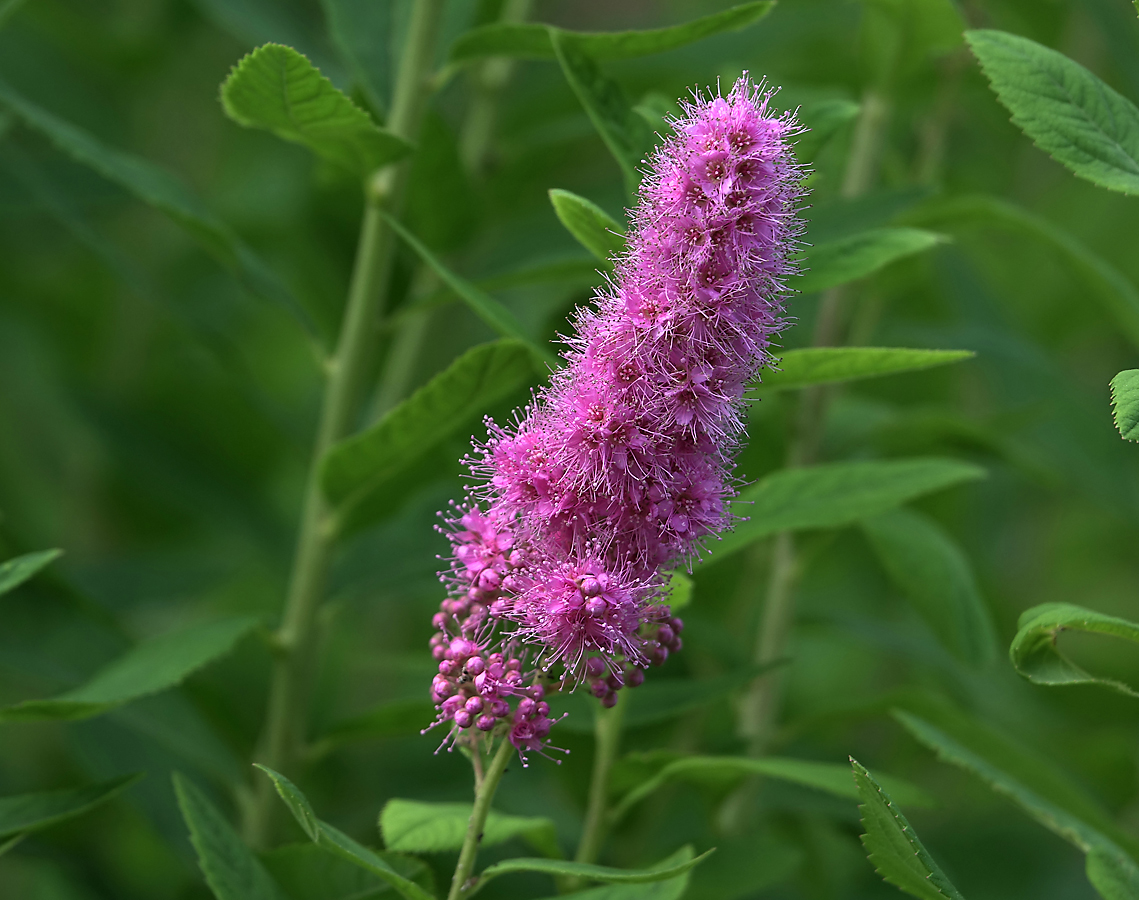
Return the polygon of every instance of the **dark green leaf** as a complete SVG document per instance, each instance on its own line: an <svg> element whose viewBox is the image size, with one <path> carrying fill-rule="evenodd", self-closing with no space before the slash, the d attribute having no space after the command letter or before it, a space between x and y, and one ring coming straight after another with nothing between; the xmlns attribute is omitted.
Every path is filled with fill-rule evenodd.
<svg viewBox="0 0 1139 900"><path fill-rule="evenodd" d="M862 801L860 808L864 832L862 840L872 864L885 881L922 900L963 900L961 895L950 882L929 854L900 810L896 808L890 796L866 769L852 758L851 762L858 793Z"/></svg>
<svg viewBox="0 0 1139 900"><path fill-rule="evenodd" d="M550 189L548 193L558 218L568 231L588 250L598 259L611 265L614 259L623 252L625 247L624 228L614 219L598 206L585 198L561 189Z"/></svg>
<svg viewBox="0 0 1139 900"><path fill-rule="evenodd" d="M813 247L807 253L807 268L800 277L791 280L791 286L805 293L815 292L866 277L900 259L929 249L944 241L944 237L933 232L907 227L890 227L873 229Z"/></svg>
<svg viewBox="0 0 1139 900"><path fill-rule="evenodd" d="M137 645L98 673L87 683L51 699L26 701L0 710L0 722L83 719L98 715L142 697L175 687L194 672L228 652L260 623L256 617L236 617L195 626L149 639Z"/></svg>
<svg viewBox="0 0 1139 900"><path fill-rule="evenodd" d="M336 747L349 742L407 736L417 734L432 721L436 713L435 706L428 700L413 699L394 701L380 705L369 711L333 724L316 742L311 752L313 756L319 756Z"/></svg>
<svg viewBox="0 0 1139 900"><path fill-rule="evenodd" d="M0 565L0 595L11 591L31 578L64 553L60 548L41 551L37 551L7 560Z"/></svg>
<svg viewBox="0 0 1139 900"><path fill-rule="evenodd" d="M831 463L812 467L779 470L742 491L735 505L736 513L749 517L711 546L704 563L720 560L759 539L781 531L842 527L900 506L920 496L983 477L985 472L976 466L955 460L936 458Z"/></svg>
<svg viewBox="0 0 1139 900"><path fill-rule="evenodd" d="M1123 619L1098 613L1075 605L1060 603L1047 603L1026 610L1019 618L1018 629L1010 647L1010 659L1018 672L1034 683L1048 685L1098 684L1138 698L1139 692L1124 683L1090 674L1061 653L1056 642L1061 631L1072 631L1115 636L1139 643L1139 625Z"/></svg>
<svg viewBox="0 0 1139 900"><path fill-rule="evenodd" d="M584 51L596 59L621 59L657 53L681 47L719 33L740 30L756 22L768 13L775 4L771 0L743 4L675 26L650 30L603 33L567 32L579 41ZM496 23L473 29L460 37L451 48L449 57L452 62L463 62L489 56L541 59L553 58L556 54L547 25L532 23L512 24Z"/></svg>
<svg viewBox="0 0 1139 900"><path fill-rule="evenodd" d="M1086 69L1058 52L1023 37L993 30L966 31L966 37L999 98L1012 114L1012 120L1035 144L1077 175L1103 187L1139 196L1139 108Z"/></svg>
<svg viewBox="0 0 1139 900"><path fill-rule="evenodd" d="M393 798L386 803L380 815L380 825L385 845L389 850L413 853L427 853L459 850L463 844L472 810L472 804L450 803L431 803ZM561 857L554 822L547 818L508 815L491 810L486 822L480 846L489 847L517 837L524 839L536 850L549 857Z"/></svg>
<svg viewBox="0 0 1139 900"><path fill-rule="evenodd" d="M410 153L411 146L401 138L378 127L367 113L358 107L311 64L307 58L291 48L278 44L266 44L244 57L231 72L221 88L222 105L231 119L245 126L265 129L286 140L302 144L323 158L361 176L365 175Z"/></svg>
<svg viewBox="0 0 1139 900"><path fill-rule="evenodd" d="M388 3L376 3L372 0L320 0L328 23L329 34L340 56L350 69L357 85L374 109L382 115L389 105L392 60L391 45L393 41L393 6Z"/></svg>
<svg viewBox="0 0 1139 900"><path fill-rule="evenodd" d="M862 521L862 527L888 574L927 622L944 645L960 658L975 665L987 663L996 657L996 636L987 607L980 593L968 558L951 536L929 517L908 509L898 509Z"/></svg>
<svg viewBox="0 0 1139 900"><path fill-rule="evenodd" d="M357 527L375 520L382 512L383 487L417 461L428 450L476 421L493 404L534 380L535 368L531 346L515 340L501 340L471 349L370 428L332 447L321 464L321 485L331 504L335 507L342 527Z"/></svg>
<svg viewBox="0 0 1139 900"><path fill-rule="evenodd" d="M845 126L857 119L861 106L851 101L839 99L830 99L807 104L799 111L799 119L809 129L798 137L795 143L795 155L800 161L809 162L814 160L821 148Z"/></svg>
<svg viewBox="0 0 1139 900"><path fill-rule="evenodd" d="M292 900L370 900L391 891L388 885L370 873L335 856L312 843L295 843L278 847L260 855L260 859L270 874Z"/></svg>
<svg viewBox="0 0 1139 900"><path fill-rule="evenodd" d="M691 872L687 869L682 874L667 880L643 884L609 884L557 897L546 898L546 900L603 900L678 900L686 894ZM685 846L660 863L663 865L677 865L689 862L695 856L692 846Z"/></svg>
<svg viewBox="0 0 1139 900"><path fill-rule="evenodd" d="M26 834L84 814L116 796L144 776L139 773L80 788L0 797L0 838Z"/></svg>
<svg viewBox="0 0 1139 900"><path fill-rule="evenodd" d="M1111 381L1111 397L1114 410L1114 421L1122 437L1127 440L1139 441L1139 368L1119 372Z"/></svg>
<svg viewBox="0 0 1139 900"><path fill-rule="evenodd" d="M281 891L261 863L246 846L231 825L200 789L178 772L173 774L173 781L180 809L190 831L190 838L197 852L199 863L208 885L219 900L282 900Z"/></svg>
<svg viewBox="0 0 1139 900"><path fill-rule="evenodd" d="M814 385L839 383L924 369L970 359L975 355L972 351L863 347L818 347L786 351L778 361L778 369L765 369L755 390L765 395L778 390L795 389Z"/></svg>
<svg viewBox="0 0 1139 900"><path fill-rule="evenodd" d="M619 869L597 865L560 860L529 858L514 858L505 860L490 866L482 872L478 879L476 890L494 878L516 872L538 872L555 876L565 876L610 883L624 883L628 884L658 882L673 878L691 869L714 851L710 850L697 857L678 863L674 855L651 867L643 869Z"/></svg>
<svg viewBox="0 0 1139 900"><path fill-rule="evenodd" d="M288 778L261 764L255 763L256 768L260 769L271 779L278 794L289 809L308 837L314 842L319 842L319 822L305 796Z"/></svg>

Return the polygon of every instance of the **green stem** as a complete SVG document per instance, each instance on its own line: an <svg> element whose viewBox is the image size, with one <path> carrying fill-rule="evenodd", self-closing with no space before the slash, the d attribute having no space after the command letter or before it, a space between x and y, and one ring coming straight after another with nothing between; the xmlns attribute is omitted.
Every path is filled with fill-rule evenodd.
<svg viewBox="0 0 1139 900"><path fill-rule="evenodd" d="M628 702L627 698L608 709L599 705L595 718L595 751L586 812L582 833L574 860L583 863L595 863L598 858L609 820L608 802L610 773L618 752L625 707ZM581 887L575 880L567 880L566 889L570 891Z"/></svg>
<svg viewBox="0 0 1139 900"><path fill-rule="evenodd" d="M406 188L409 166L406 162L374 172L366 188L366 202L346 307L334 356L329 360L319 422L306 485L296 550L281 624L276 634L274 665L259 757L271 768L287 773L297 758L307 724L309 687L315 667L316 619L323 596L336 536L333 517L319 485L319 465L329 448L353 430L359 408L363 384L368 373L392 267L395 239L383 216L384 209L398 213ZM388 128L403 138L414 138L426 103L443 0L415 0ZM254 796L245 811L244 829L247 840L256 848L269 844L277 805L269 779L257 779Z"/></svg>
<svg viewBox="0 0 1139 900"><path fill-rule="evenodd" d="M481 777L477 779L475 801L447 900L458 900L468 894L474 885L470 883L485 825L497 787L514 752L514 748L507 737L503 735L500 746Z"/></svg>

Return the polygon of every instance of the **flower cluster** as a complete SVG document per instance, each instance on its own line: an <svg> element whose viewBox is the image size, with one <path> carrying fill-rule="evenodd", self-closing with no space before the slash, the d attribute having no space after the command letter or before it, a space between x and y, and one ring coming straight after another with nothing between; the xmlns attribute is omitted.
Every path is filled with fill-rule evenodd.
<svg viewBox="0 0 1139 900"><path fill-rule="evenodd" d="M579 310L562 367L510 428L489 423L490 436L467 461L476 481L467 503L449 521L454 557L434 647L441 665L436 692L442 719L459 727L492 728L503 693L522 698L517 710L540 710L546 702L534 694L543 675L556 671L560 686L584 683L607 706L616 702L616 690L643 682L643 670L679 649L682 622L669 614L663 570L698 557L706 541L731 525L732 466L743 430L744 390L768 360L768 346L781 329L785 277L794 270L789 258L801 227L795 211L802 175L791 156L788 138L798 131L792 115L768 116L770 95L743 76L728 94L687 103L673 135L655 152L641 189L625 252L615 263L615 278L597 295L595 306ZM473 687L443 695L438 686L452 685L461 660L474 681L497 665L503 674L484 678L492 694ZM519 655L483 653L499 634ZM549 720L540 711L535 736ZM521 671L532 653L533 671Z"/></svg>

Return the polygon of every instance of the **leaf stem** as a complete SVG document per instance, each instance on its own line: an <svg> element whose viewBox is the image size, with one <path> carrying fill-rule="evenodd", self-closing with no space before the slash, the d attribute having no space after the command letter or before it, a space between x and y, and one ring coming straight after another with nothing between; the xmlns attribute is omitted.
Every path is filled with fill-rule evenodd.
<svg viewBox="0 0 1139 900"><path fill-rule="evenodd" d="M618 752L625 708L628 698L609 709L598 705L595 718L595 752L586 814L581 837L574 861L581 863L596 863L609 819L607 806L609 790L609 776ZM566 886L569 890L581 888L578 879L568 879Z"/></svg>
<svg viewBox="0 0 1139 900"><path fill-rule="evenodd" d="M473 886L470 882L486 822L497 787L515 750L505 734L497 751L477 782L475 802L448 895L448 900L458 900L468 894Z"/></svg>

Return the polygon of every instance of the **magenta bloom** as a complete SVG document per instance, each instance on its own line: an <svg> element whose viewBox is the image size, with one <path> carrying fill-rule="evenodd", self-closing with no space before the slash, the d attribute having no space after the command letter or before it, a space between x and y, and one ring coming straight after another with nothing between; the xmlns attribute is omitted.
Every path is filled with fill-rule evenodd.
<svg viewBox="0 0 1139 900"><path fill-rule="evenodd" d="M544 674L556 669L562 684L586 681L602 702L612 706L617 688L641 683L644 668L679 649L681 624L662 603L665 570L698 557L707 541L731 525L732 469L744 428L744 390L767 361L769 344L784 326L782 303L801 224L795 212L803 173L793 160L788 139L799 131L792 115L768 116L768 94L743 76L729 94L687 103L671 137L652 156L632 219L626 251L616 262L614 280L597 294L595 307L579 310L562 367L512 428L495 427L470 464L478 483L453 525L454 564L446 577L456 597L443 604L466 604L459 633L444 623L443 634L488 635L500 624L515 646L531 649L534 665ZM511 731L515 745L532 748L544 738L526 722Z"/></svg>

